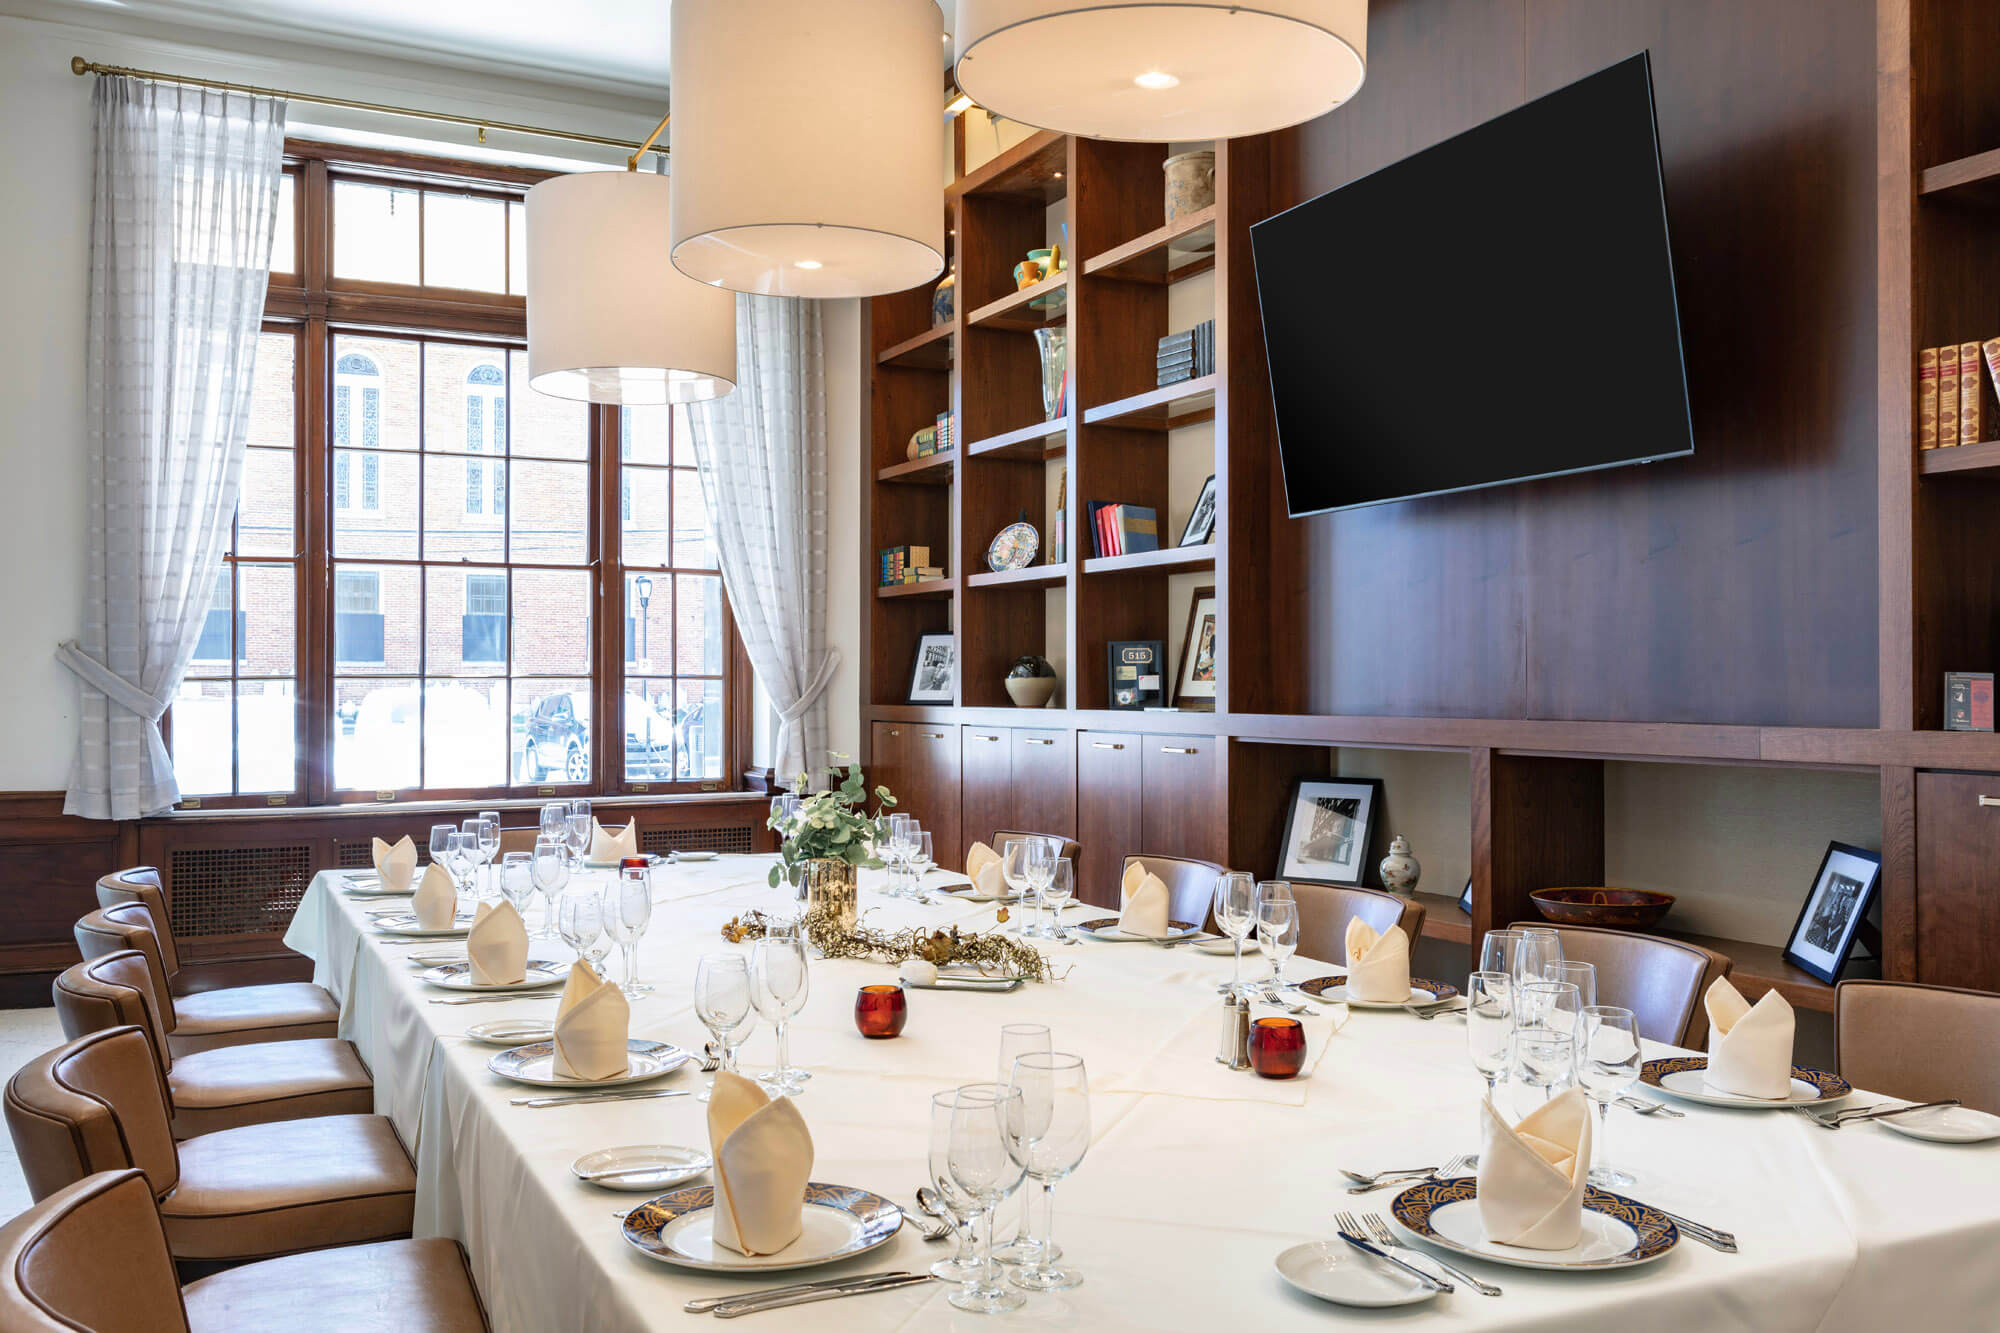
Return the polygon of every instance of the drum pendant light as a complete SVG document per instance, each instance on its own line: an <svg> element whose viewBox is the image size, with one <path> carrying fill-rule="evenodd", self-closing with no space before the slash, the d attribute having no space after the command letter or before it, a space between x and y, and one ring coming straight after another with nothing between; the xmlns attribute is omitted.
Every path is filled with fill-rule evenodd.
<svg viewBox="0 0 2000 1333"><path fill-rule="evenodd" d="M674 195L671 232L672 262L689 277L737 291L816 298L885 294L932 282L943 270L944 123L938 112L942 84L943 23L936 0L675 0L671 12Z"/></svg>
<svg viewBox="0 0 2000 1333"><path fill-rule="evenodd" d="M694 402L729 394L735 382L735 296L693 281L672 266L665 245L673 192L669 177L629 170L560 175L535 185L526 195L527 317L530 386L538 392L561 398L634 406Z"/></svg>
<svg viewBox="0 0 2000 1333"><path fill-rule="evenodd" d="M1315 118L1350 98L1365 79L1366 0L1245 0L1241 3L1188 0L1090 3L1085 0L959 0L954 27L956 82L980 107L1026 124L1098 139L1163 142L1221 139L1271 131Z"/></svg>

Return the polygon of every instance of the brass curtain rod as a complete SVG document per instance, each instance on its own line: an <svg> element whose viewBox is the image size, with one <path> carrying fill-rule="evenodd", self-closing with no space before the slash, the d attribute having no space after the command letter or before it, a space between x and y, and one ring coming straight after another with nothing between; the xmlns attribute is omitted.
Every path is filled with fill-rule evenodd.
<svg viewBox="0 0 2000 1333"><path fill-rule="evenodd" d="M70 68L77 77L92 74L141 78L153 81L279 98L292 101L458 125L476 128L482 143L488 129L628 150L627 170L636 170L639 158L648 150L667 157L670 150L652 146L670 122L670 112L636 148L630 142L602 136L391 105L242 84L214 79L96 63L79 56L72 58Z"/></svg>

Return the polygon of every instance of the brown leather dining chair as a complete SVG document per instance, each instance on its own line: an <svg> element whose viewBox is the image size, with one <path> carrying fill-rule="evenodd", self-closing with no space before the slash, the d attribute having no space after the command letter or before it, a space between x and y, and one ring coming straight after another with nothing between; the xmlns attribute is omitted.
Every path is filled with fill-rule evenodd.
<svg viewBox="0 0 2000 1333"><path fill-rule="evenodd" d="M335 1038L314 1038L215 1048L175 1058L161 1026L157 993L144 955L127 949L74 965L59 976L53 987L54 1004L66 1038L73 1040L93 1032L126 1025L139 1026L146 1034L167 1087L174 1135L181 1139L238 1126L326 1115L367 1114L374 1110L372 1079L351 1042Z"/></svg>
<svg viewBox="0 0 2000 1333"><path fill-rule="evenodd" d="M1074 874L1081 852L1080 844L1075 840L1063 836L1016 830L995 830L991 846L1004 859L1007 849L1013 842L1039 840L1057 849L1057 856L1071 863Z"/></svg>
<svg viewBox="0 0 2000 1333"><path fill-rule="evenodd" d="M541 835L540 826L517 828L502 828L496 858L511 852L532 853L537 840Z"/></svg>
<svg viewBox="0 0 2000 1333"><path fill-rule="evenodd" d="M387 1118L373 1115L337 1115L220 1130L177 1143L173 1138L159 1067L140 1028L128 1026L93 1033L31 1060L16 1072L5 1089L4 1113L24 1178L37 1201L102 1170L142 1170L158 1205L169 1251L179 1261L240 1261L409 1236L414 1212L415 1171Z"/></svg>
<svg viewBox="0 0 2000 1333"><path fill-rule="evenodd" d="M47 1197L0 1228L0 1327L12 1333L214 1333L341 1333L392 1328L401 1333L485 1333L488 1325L460 1247L448 1239L394 1241L248 1263L181 1288L145 1173L128 1169L96 1173Z"/></svg>
<svg viewBox="0 0 2000 1333"><path fill-rule="evenodd" d="M1135 862L1140 862L1166 885L1170 899L1169 920L1188 922L1200 927L1205 926L1210 919L1217 879L1225 872L1225 867L1209 861L1152 854L1130 854L1125 857L1120 868L1120 884L1127 869Z"/></svg>
<svg viewBox="0 0 2000 1333"><path fill-rule="evenodd" d="M222 1046L273 1041L337 1036L338 1006L327 990L308 982L245 986L178 994L171 982L175 974L168 962L171 932L161 932L152 909L142 901L130 901L95 910L78 921L73 934L85 960L128 949L144 954L153 973L163 1029L176 1056Z"/></svg>
<svg viewBox="0 0 2000 1333"><path fill-rule="evenodd" d="M1412 946L1420 938L1426 910L1422 904L1378 890L1290 881L1298 910L1299 932L1297 951L1300 956L1337 964L1346 962L1346 934L1350 920L1361 919L1378 933L1386 933L1391 927L1401 927Z"/></svg>
<svg viewBox="0 0 2000 1333"><path fill-rule="evenodd" d="M1958 1099L1967 1107L2000 1115L2000 1008L2000 995L1957 988L1876 980L1841 981L1835 988L1835 1035L1839 1072L1857 1088L1913 1101Z"/></svg>
<svg viewBox="0 0 2000 1333"><path fill-rule="evenodd" d="M1597 1002L1631 1009L1641 1037L1698 1051L1705 1049L1708 1023L1703 997L1712 982L1729 974L1733 962L1728 956L1684 941L1609 928L1577 926L1551 927L1547 921L1516 921L1513 928L1558 929L1565 960L1591 963L1596 969Z"/></svg>

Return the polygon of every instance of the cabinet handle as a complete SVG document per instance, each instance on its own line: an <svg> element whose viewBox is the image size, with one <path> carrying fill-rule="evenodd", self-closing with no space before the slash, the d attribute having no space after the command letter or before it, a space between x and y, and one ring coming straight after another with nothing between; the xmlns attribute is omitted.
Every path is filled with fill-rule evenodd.
<svg viewBox="0 0 2000 1333"><path fill-rule="evenodd" d="M900 729L892 729L889 730L888 735L895 737L899 737L901 734Z"/></svg>
<svg viewBox="0 0 2000 1333"><path fill-rule="evenodd" d="M943 733L939 732L927 732L919 734L922 738L933 739L943 739Z"/></svg>
<svg viewBox="0 0 2000 1333"><path fill-rule="evenodd" d="M1045 746L1054 744L1053 738L1043 738L1027 737L1025 743Z"/></svg>
<svg viewBox="0 0 2000 1333"><path fill-rule="evenodd" d="M1977 804L1981 807L1996 806L2000 806L2000 797L1995 797L1983 794L1978 796Z"/></svg>
<svg viewBox="0 0 2000 1333"><path fill-rule="evenodd" d="M1115 743L1099 741L1095 741L1091 743L1093 748L1099 749L1118 750L1125 748L1122 743Z"/></svg>
<svg viewBox="0 0 2000 1333"><path fill-rule="evenodd" d="M1167 754L1193 755L1199 752L1194 747L1162 746L1160 753Z"/></svg>
<svg viewBox="0 0 2000 1333"><path fill-rule="evenodd" d="M996 735L979 734L975 733L972 739L989 742L995 742L1000 738Z"/></svg>

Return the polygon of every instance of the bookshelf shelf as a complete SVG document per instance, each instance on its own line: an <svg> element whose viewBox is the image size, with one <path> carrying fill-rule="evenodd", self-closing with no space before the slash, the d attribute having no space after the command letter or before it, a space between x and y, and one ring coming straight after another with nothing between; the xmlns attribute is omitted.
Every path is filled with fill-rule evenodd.
<svg viewBox="0 0 2000 1333"><path fill-rule="evenodd" d="M1458 897L1420 892L1413 895L1427 910L1421 931L1423 937L1470 945L1472 937L1471 917L1458 906Z"/></svg>
<svg viewBox="0 0 2000 1333"><path fill-rule="evenodd" d="M1066 449L1067 416L1010 431L975 442L968 446L968 453L974 457L998 459L1035 461L1063 455Z"/></svg>
<svg viewBox="0 0 2000 1333"><path fill-rule="evenodd" d="M1212 374L1187 380L1086 409L1084 419L1086 424L1165 432L1214 419L1219 376Z"/></svg>
<svg viewBox="0 0 2000 1333"><path fill-rule="evenodd" d="M920 583L876 587L876 597L883 600L898 599L942 599L951 597L956 591L959 582L954 576Z"/></svg>
<svg viewBox="0 0 2000 1333"><path fill-rule="evenodd" d="M937 486L950 486L953 475L954 452L947 451L883 468L876 473L877 482Z"/></svg>
<svg viewBox="0 0 2000 1333"><path fill-rule="evenodd" d="M1094 575L1139 572L1211 569L1215 568L1215 548L1212 543L1197 546L1164 548L1157 550L1117 556L1089 558L1083 562L1083 573Z"/></svg>
<svg viewBox="0 0 2000 1333"><path fill-rule="evenodd" d="M988 162L958 179L946 191L947 202L966 196L1050 203L1065 196L1068 149L1068 137L1051 131L1042 131L1007 149Z"/></svg>
<svg viewBox="0 0 2000 1333"><path fill-rule="evenodd" d="M878 365L917 369L948 371L953 363L953 341L954 325L949 321L884 349L877 357Z"/></svg>
<svg viewBox="0 0 2000 1333"><path fill-rule="evenodd" d="M1014 570L980 572L970 575L967 580L968 585L975 588L990 587L1036 585L1060 585L1066 583L1069 567L1067 563L1030 566Z"/></svg>
<svg viewBox="0 0 2000 1333"><path fill-rule="evenodd" d="M1031 286L1014 291L971 312L966 319L969 327L995 330L1032 331L1062 324L1066 321L1068 309L1067 274L1065 270ZM1051 302L1042 307L1036 302Z"/></svg>
<svg viewBox="0 0 2000 1333"><path fill-rule="evenodd" d="M1968 475L1990 479L2000 479L2000 441L1989 441L1968 445L1951 446L1922 450L1919 454L1919 473L1924 476Z"/></svg>
<svg viewBox="0 0 2000 1333"><path fill-rule="evenodd" d="M1991 206L2000 204L2000 149L1993 149L1926 168L1921 172L1917 193L1921 198L1968 202Z"/></svg>
<svg viewBox="0 0 2000 1333"><path fill-rule="evenodd" d="M1088 259L1083 267L1086 275L1151 285L1170 285L1214 268L1216 244L1216 205L1212 205Z"/></svg>

